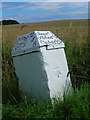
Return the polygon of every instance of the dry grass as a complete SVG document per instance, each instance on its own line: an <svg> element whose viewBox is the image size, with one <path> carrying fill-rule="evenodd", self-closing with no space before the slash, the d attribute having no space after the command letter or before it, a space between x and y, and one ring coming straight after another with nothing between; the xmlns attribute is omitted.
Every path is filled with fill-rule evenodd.
<svg viewBox="0 0 90 120"><path fill-rule="evenodd" d="M12 40L9 42L14 42L18 36L25 34L32 31L41 30L41 31L43 30L47 30L51 31L64 41L68 40L71 41L73 40L73 37L78 38L76 39L80 44L84 41L81 41L85 39L81 39L86 36L87 36L88 32L87 33L88 29L88 21L86 20L69 20L67 21L52 21L46 22L34 23L28 24L12 25L4 26L2 27L3 35L3 41L8 40L6 39Z"/></svg>

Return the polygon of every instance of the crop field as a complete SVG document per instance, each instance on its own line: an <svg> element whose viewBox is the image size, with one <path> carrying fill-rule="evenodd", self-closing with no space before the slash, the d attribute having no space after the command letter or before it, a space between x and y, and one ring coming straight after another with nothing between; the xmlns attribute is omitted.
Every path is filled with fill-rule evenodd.
<svg viewBox="0 0 90 120"><path fill-rule="evenodd" d="M90 117L89 112L90 114L90 105L89 101L90 97L88 97L90 94L89 90L90 88L89 86L90 82L90 55L89 50L90 52L90 41L88 35L88 20L64 20L62 21L52 21L36 23L21 24L15 25L3 25L2 28L2 79L2 91L3 110L2 108L3 118L5 119L10 117L14 118L18 118L22 117L27 118L33 117L44 118L42 117L49 118L55 117L64 118L88 118ZM16 76L11 55L11 51L16 40L16 38L22 35L32 31L39 31L37 30L44 31L42 30L47 30L52 32L58 37L65 42L65 50L69 68L71 76L71 80L73 88L72 94L63 96L65 97L64 101L59 100L61 99L55 100L53 107L52 105L48 103L38 102L32 99L28 102L26 99L22 99L21 96L19 89L17 76Z"/></svg>
<svg viewBox="0 0 90 120"><path fill-rule="evenodd" d="M64 21L54 21L35 23L27 24L13 25L3 26L3 40L8 39L12 39L13 43L15 41L17 37L23 34L33 31L42 30L40 31L44 30L48 30L51 31L59 37L64 40L67 40L68 39L72 41L72 37L75 37L76 35L77 42L79 39L79 42L83 42L82 39L83 41L82 37L85 36L87 36L88 32L88 21L86 20L79 21L81 20L73 21L75 20L71 21L71 20L66 21L62 20Z"/></svg>

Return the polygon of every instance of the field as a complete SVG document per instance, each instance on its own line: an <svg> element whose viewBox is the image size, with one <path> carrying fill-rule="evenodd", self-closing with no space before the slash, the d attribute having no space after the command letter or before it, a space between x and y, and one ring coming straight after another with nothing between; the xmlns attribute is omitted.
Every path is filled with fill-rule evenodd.
<svg viewBox="0 0 90 120"><path fill-rule="evenodd" d="M63 21L65 20L61 21L49 21L47 22L26 24L12 25L2 26L2 43L3 41L2 48L2 56L3 60L2 65L2 86L3 94L2 92L3 106L3 116L4 118L9 117L18 117L18 118L22 117L26 118L33 117L56 117L63 118L72 117L81 118L79 117L85 118L89 118L90 116L88 113L90 112L89 94L90 74L89 76L90 70L90 53L89 55L90 47L90 42L88 36L88 21L86 20L71 20ZM64 101L59 100L61 99L55 100L54 107L48 103L38 102L34 100L30 100L29 103L26 99L22 100L19 89L18 84L18 79L15 73L15 70L13 66L13 63L11 55L11 51L17 37L32 31L36 31L39 30L47 30L51 31L62 40L64 41L66 46L65 49L66 54L70 71L71 75L71 79L73 88L72 94L68 95L64 95Z"/></svg>

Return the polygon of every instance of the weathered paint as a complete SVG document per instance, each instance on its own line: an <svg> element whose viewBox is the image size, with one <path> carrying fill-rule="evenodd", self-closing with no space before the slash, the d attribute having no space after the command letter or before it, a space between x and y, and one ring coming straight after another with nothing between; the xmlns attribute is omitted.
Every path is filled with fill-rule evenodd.
<svg viewBox="0 0 90 120"><path fill-rule="evenodd" d="M36 99L48 100L54 97L60 96L62 97L64 90L66 86L66 82L69 83L70 83L70 76L67 77L68 71L68 67L66 57L64 50L64 42L62 41L53 34L52 32L48 31L35 31L22 36L17 39L15 46L12 51L12 53L14 64L16 71L16 73L19 79L19 84L20 88L22 91L26 96L30 96Z"/></svg>

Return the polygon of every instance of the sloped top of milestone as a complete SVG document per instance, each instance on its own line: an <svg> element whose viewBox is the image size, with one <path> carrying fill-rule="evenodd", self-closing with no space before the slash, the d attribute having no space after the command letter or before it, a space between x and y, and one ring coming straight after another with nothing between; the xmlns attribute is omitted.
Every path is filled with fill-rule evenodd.
<svg viewBox="0 0 90 120"><path fill-rule="evenodd" d="M35 31L28 33L21 36L17 38L15 45L13 48L12 52L12 56L15 56L23 54L37 50L39 50L41 46L49 46L49 47L54 49L55 48L59 48L64 47L64 42L57 37L50 31Z"/></svg>

